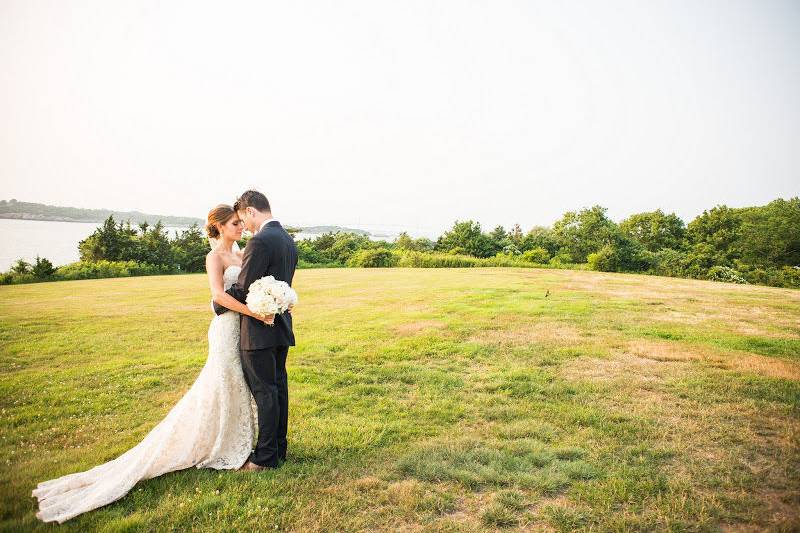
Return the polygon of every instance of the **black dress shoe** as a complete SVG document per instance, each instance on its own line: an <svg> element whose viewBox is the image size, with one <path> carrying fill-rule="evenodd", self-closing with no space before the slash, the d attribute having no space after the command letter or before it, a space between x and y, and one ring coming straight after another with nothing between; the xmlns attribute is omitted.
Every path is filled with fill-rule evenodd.
<svg viewBox="0 0 800 533"><path fill-rule="evenodd" d="M247 462L238 469L239 471L250 472L255 472L262 471L268 468L254 463L248 460Z"/></svg>

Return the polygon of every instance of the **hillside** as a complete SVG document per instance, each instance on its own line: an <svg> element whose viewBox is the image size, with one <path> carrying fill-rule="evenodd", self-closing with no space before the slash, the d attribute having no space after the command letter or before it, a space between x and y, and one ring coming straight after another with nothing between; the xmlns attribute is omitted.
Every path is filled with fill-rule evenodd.
<svg viewBox="0 0 800 533"><path fill-rule="evenodd" d="M204 225L205 221L199 218L149 214L136 211L116 211L104 209L90 209L56 206L12 200L0 200L0 218L52 221L83 222L102 222L111 215L118 221L130 220L134 224L145 222L153 224L160 220L164 225L174 227L186 227L196 224L200 226Z"/></svg>
<svg viewBox="0 0 800 533"><path fill-rule="evenodd" d="M294 285L301 298L294 314L298 344L289 354L290 421L288 462L276 471L253 474L190 469L142 482L120 501L66 523L60 530L402 531L717 531L796 530L800 525L800 291L648 276L558 270L476 269L327 269L298 271ZM12 532L37 528L30 492L37 482L81 470L114 458L138 442L187 390L206 361L210 313L208 284L204 274L79 281L0 287L0 435L0 529Z"/></svg>
<svg viewBox="0 0 800 533"><path fill-rule="evenodd" d="M14 219L48 221L83 222L92 222L101 223L111 215L118 221L130 220L132 224L138 224L146 222L152 225L160 220L165 226L176 227L188 227L195 223L201 227L205 225L205 220L200 218L149 214L136 211L116 211L104 209L88 209L58 206L27 202L13 200L0 200L0 219ZM365 230L329 225L319 226L297 227L299 231L313 235L331 232L351 233L368 236L389 238L389 235L375 235Z"/></svg>

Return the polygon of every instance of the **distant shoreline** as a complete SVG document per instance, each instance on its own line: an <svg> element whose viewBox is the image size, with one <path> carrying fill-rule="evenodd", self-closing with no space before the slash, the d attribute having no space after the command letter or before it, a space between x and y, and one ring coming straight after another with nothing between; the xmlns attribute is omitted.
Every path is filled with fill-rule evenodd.
<svg viewBox="0 0 800 533"><path fill-rule="evenodd" d="M61 215L53 215L26 213L0 213L0 219L32 221L53 222L87 223L102 224L106 219L81 219L69 217ZM375 238L392 238L392 235L382 234L374 234L365 230L333 226L312 226L308 227L300 227L300 232L311 235L321 235L328 232L335 233L338 231L352 233ZM157 218L166 226L174 228L190 228L193 224L181 223L165 223L162 218ZM200 227L204 226L199 219L194 223ZM153 224L148 218L148 223Z"/></svg>
<svg viewBox="0 0 800 533"><path fill-rule="evenodd" d="M25 213L0 213L0 219L22 220L29 221L58 222L87 223L93 223L102 224L106 219L78 219L69 217L54 215L45 215ZM168 226L173 227L189 228L193 224L179 223L169 223ZM196 224L200 225L199 220Z"/></svg>

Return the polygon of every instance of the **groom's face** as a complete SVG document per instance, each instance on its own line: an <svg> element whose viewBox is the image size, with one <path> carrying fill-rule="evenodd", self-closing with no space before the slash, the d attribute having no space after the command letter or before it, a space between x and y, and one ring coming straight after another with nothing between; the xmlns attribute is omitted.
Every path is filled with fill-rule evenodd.
<svg viewBox="0 0 800 533"><path fill-rule="evenodd" d="M257 228L254 227L254 223L253 218L249 212L247 208L237 211L237 213L244 226L250 233L255 234Z"/></svg>

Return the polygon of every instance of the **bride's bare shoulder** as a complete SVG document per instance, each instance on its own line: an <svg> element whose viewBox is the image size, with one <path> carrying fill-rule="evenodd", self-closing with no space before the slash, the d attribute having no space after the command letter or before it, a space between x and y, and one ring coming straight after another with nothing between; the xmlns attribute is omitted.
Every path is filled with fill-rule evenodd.
<svg viewBox="0 0 800 533"><path fill-rule="evenodd" d="M212 273L214 271L219 271L224 270L225 266L225 261L221 254L214 250L212 250L206 254L206 269L208 273Z"/></svg>

